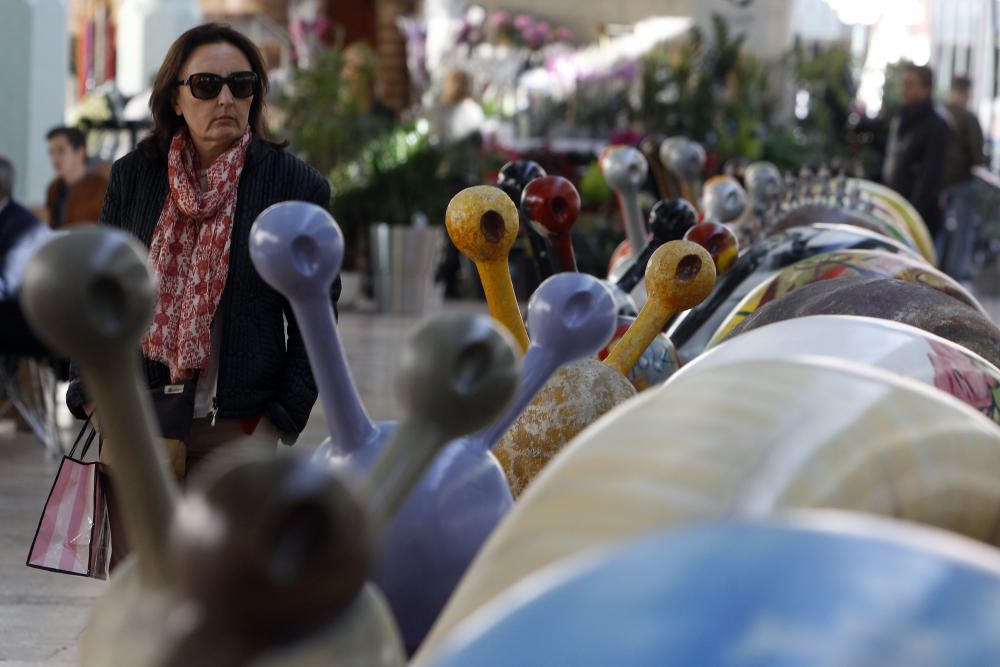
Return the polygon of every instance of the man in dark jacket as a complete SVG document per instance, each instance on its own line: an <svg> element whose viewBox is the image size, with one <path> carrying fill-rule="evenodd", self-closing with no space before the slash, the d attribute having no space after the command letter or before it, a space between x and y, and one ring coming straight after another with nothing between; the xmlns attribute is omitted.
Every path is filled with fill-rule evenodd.
<svg viewBox="0 0 1000 667"><path fill-rule="evenodd" d="M945 162L951 138L951 132L948 122L942 113L938 111L932 98L933 74L929 67L910 64L903 70L901 81L902 110L892 122L883 170L883 182L906 198L920 213L933 236L938 240L942 226L940 199L943 183Z"/></svg>
<svg viewBox="0 0 1000 667"><path fill-rule="evenodd" d="M972 168L987 163L983 151L983 131L977 118L968 108L970 103L972 83L967 76L955 76L952 81L950 98L947 106L954 137L947 157L944 182L947 211L941 266L948 274L960 280L969 280L971 268L975 220L973 212Z"/></svg>

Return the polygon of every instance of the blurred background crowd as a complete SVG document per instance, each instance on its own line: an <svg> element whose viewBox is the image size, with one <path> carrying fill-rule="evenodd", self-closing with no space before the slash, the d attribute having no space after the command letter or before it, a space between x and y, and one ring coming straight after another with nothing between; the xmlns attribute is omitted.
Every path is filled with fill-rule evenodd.
<svg viewBox="0 0 1000 667"><path fill-rule="evenodd" d="M373 226L440 226L449 197L465 185L494 181L497 167L514 158L534 159L550 173L569 177L580 189L584 210L577 231L581 270L599 272L622 234L613 199L596 166L600 149L610 144L638 144L643 137L681 135L703 144L708 154L704 178L740 163L766 159L784 170L825 167L904 188L918 176L888 173L892 122L920 100L947 121L953 151L962 146L959 165L931 176L941 184L918 189L934 201L915 203L932 228L947 226L948 198L972 206L970 167L997 168L1000 98L997 74L1000 3L995 0L624 0L620 2L409 0L72 0L68 2L14 3L0 30L26 51L0 68L19 101L0 112L0 151L19 173L13 194L53 227L96 219L111 162L131 150L150 125L149 86L167 44L189 26L208 20L225 21L251 37L266 55L272 86L267 121L272 136L287 139L297 155L328 176L335 194L332 212L347 235L346 296L356 283L372 295L372 276L378 272ZM908 70L924 92L907 90L907 67L929 64L930 70ZM921 126L919 144L925 144L928 130Z"/></svg>

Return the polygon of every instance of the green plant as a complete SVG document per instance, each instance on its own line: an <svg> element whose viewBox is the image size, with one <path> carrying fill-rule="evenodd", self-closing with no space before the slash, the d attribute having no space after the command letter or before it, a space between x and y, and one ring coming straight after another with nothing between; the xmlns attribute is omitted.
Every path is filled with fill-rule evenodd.
<svg viewBox="0 0 1000 667"><path fill-rule="evenodd" d="M354 159L340 165L328 172L334 195L331 210L344 232L350 249L365 243L360 236L372 223L385 223L406 225L421 217L431 224L443 224L447 205L453 195L466 186L482 181L482 170L499 167L499 157L482 154L475 139L442 146L431 142L428 121L420 120L378 137L367 144Z"/></svg>
<svg viewBox="0 0 1000 667"><path fill-rule="evenodd" d="M321 172L325 172L352 159L372 140L390 129L390 122L365 110L359 97L353 93L347 76L344 53L334 47L318 53L312 68L296 70L289 94L276 99L275 104L282 117L282 133L289 137L291 148Z"/></svg>
<svg viewBox="0 0 1000 667"><path fill-rule="evenodd" d="M643 59L641 101L637 117L647 129L673 135L682 135L703 143L723 160L738 156L756 159L763 153L763 122L773 114L776 105L768 90L769 69L743 51L745 36L732 37L726 20L716 14L713 18L711 36L707 37L701 29L693 28L681 44L664 43L655 48Z"/></svg>
<svg viewBox="0 0 1000 667"><path fill-rule="evenodd" d="M846 156L848 145L847 138L848 122L857 90L853 76L851 59L848 46L844 44L807 48L797 39L789 52L783 57L783 62L794 78L798 94L809 101L797 109L797 125L804 140L803 149L807 154L803 161L819 162Z"/></svg>

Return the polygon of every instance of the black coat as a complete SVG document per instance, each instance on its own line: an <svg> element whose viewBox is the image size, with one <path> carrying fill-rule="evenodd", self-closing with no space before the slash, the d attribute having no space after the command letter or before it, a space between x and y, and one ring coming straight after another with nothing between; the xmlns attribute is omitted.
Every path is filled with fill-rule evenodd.
<svg viewBox="0 0 1000 667"><path fill-rule="evenodd" d="M271 204L297 199L328 207L332 193L326 178L296 157L253 138L239 183L233 224L229 273L217 313L223 320L217 395L218 418L249 418L264 412L281 432L286 443L292 443L305 426L318 394L303 343L288 302L259 277L249 257L249 234L255 218ZM169 190L166 157L152 158L137 150L118 160L112 167L110 185L100 217L101 223L124 229L138 237L148 247ZM149 387L160 387L170 382L167 366L143 357L143 367ZM82 417L85 396L77 381L73 381L66 399L73 414ZM338 276L332 290L332 300L335 306L342 286ZM285 320L288 324L286 345Z"/></svg>
<svg viewBox="0 0 1000 667"><path fill-rule="evenodd" d="M940 226L941 211L939 199L944 182L944 172L951 136L951 131L947 119L937 110L931 98L903 110L892 122L883 170L883 182L907 199L921 215L933 234Z"/></svg>
<svg viewBox="0 0 1000 667"><path fill-rule="evenodd" d="M28 237L38 234L44 224L30 211L22 206L12 199L8 199L6 204L0 212L0 299L13 299L16 292L13 285L20 280L20 276L14 274L22 269L21 265L13 266L13 255Z"/></svg>

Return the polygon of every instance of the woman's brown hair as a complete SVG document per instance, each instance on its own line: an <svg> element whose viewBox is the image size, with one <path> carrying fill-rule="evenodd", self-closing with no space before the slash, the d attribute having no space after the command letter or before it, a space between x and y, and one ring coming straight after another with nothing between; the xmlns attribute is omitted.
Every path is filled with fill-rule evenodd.
<svg viewBox="0 0 1000 667"><path fill-rule="evenodd" d="M207 44L229 43L241 51L258 77L258 87L251 104L249 114L249 124L254 134L262 140L277 148L284 148L288 142L274 142L267 139L264 124L265 98L269 89L268 77L263 56L257 46L248 38L228 25L217 23L207 23L186 31L171 45L155 78L149 104L152 113L153 123L152 133L139 144L139 149L149 157L161 157L165 155L174 134L186 125L185 120L174 112L175 95L182 68L194 50Z"/></svg>

